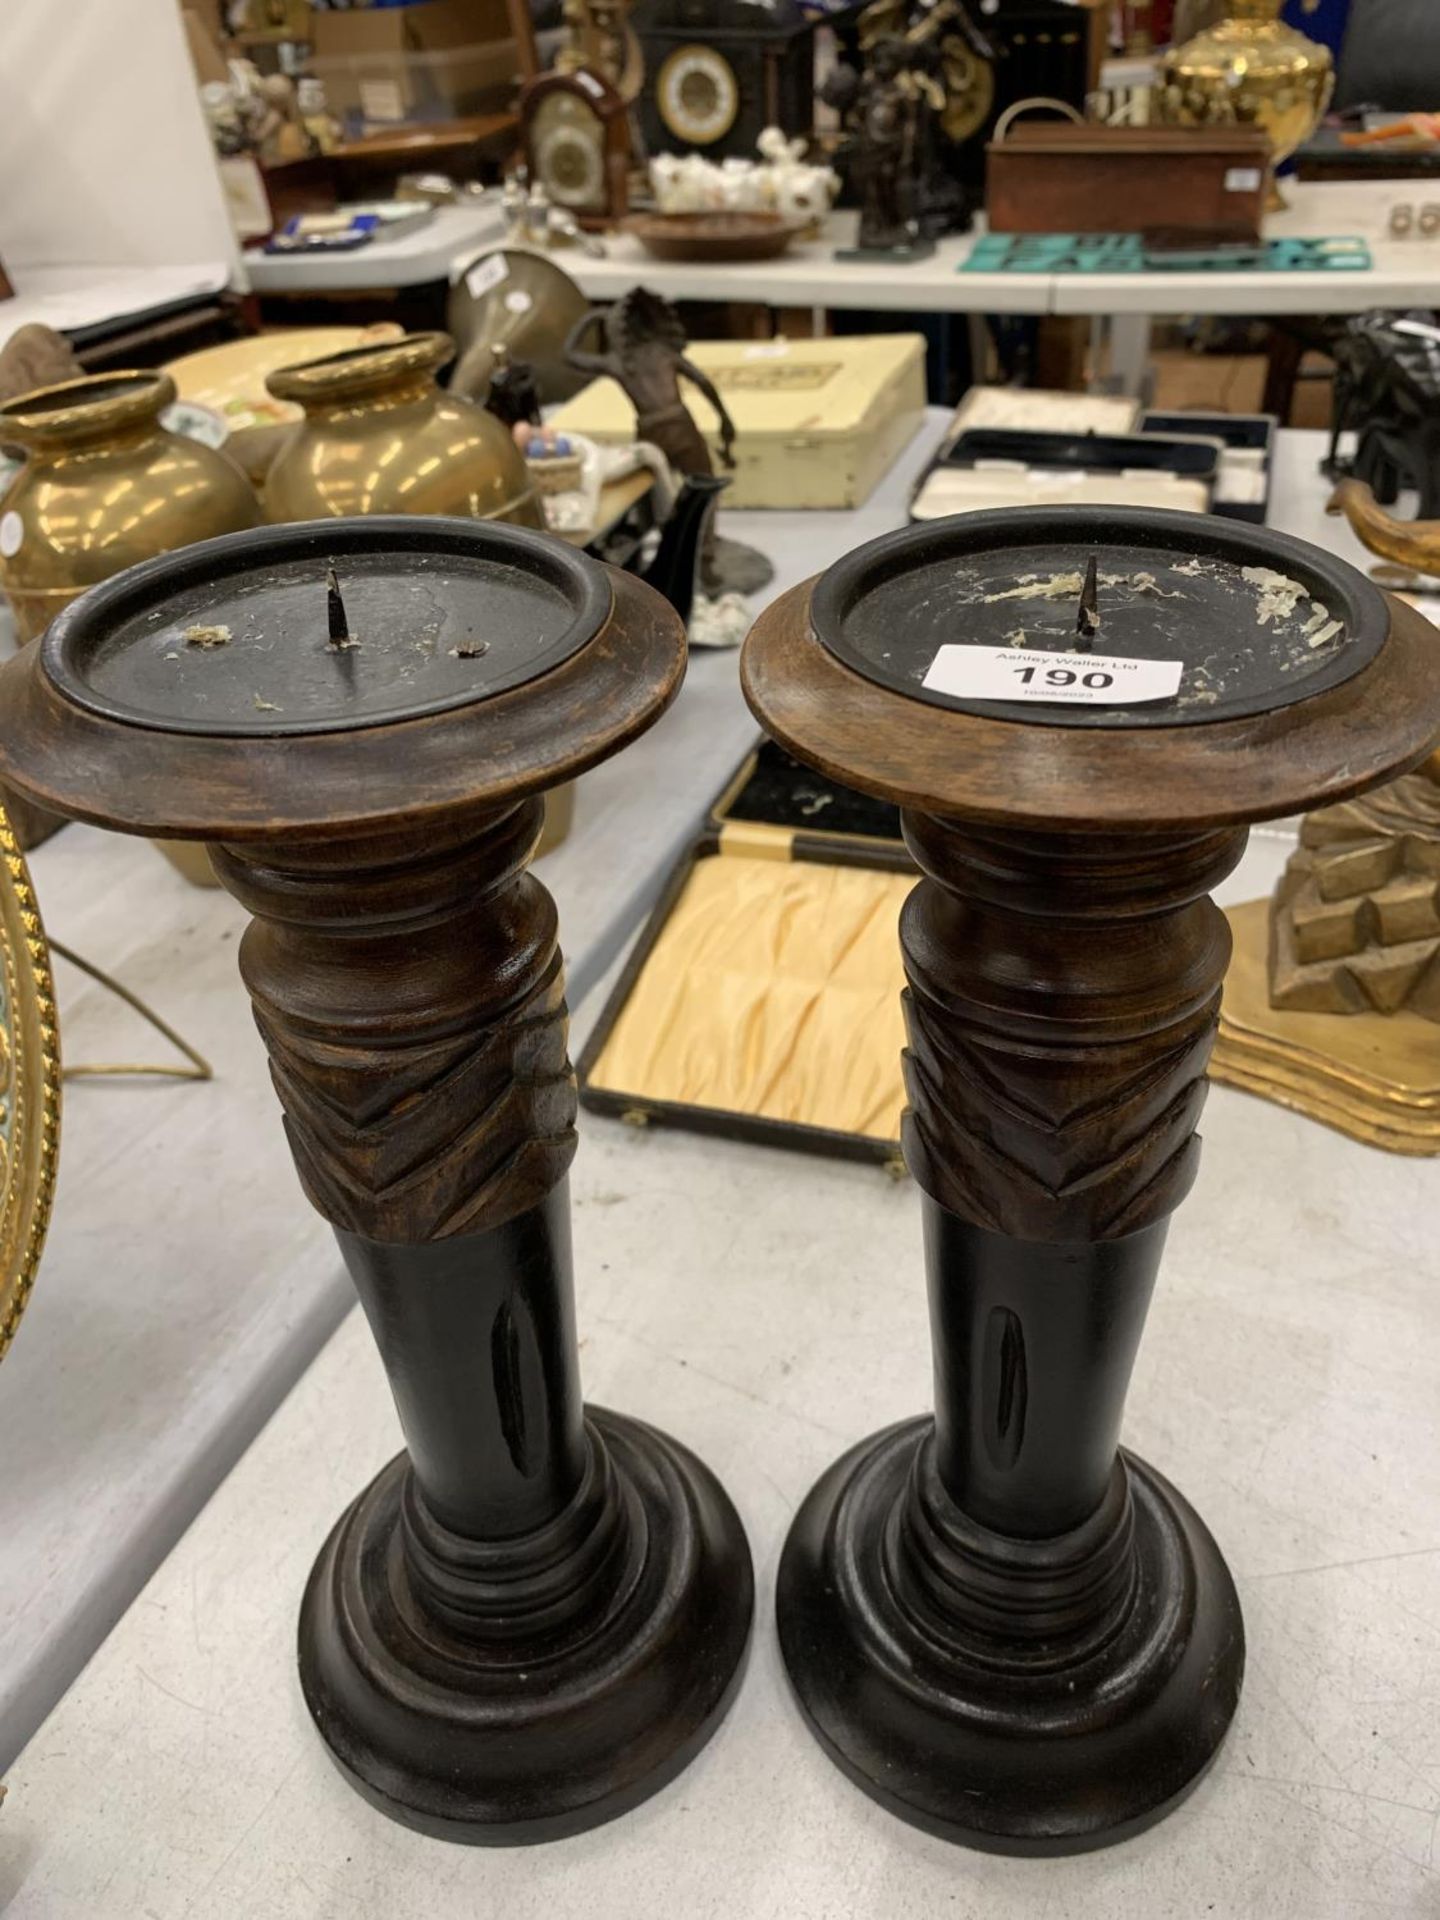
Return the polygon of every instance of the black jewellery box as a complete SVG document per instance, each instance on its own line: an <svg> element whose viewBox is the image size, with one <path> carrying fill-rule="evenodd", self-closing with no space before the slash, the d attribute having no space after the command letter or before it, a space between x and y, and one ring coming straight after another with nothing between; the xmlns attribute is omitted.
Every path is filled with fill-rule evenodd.
<svg viewBox="0 0 1440 1920"><path fill-rule="evenodd" d="M581 1102L589 1109L639 1124L653 1123L899 1167L899 1120L905 1103L900 1058L904 1042L897 915L917 873L901 841L898 809L824 779L766 740L747 756L714 804L699 835L676 865L580 1056L577 1071Z"/></svg>
<svg viewBox="0 0 1440 1920"><path fill-rule="evenodd" d="M1170 438L1191 435L1220 444L1220 462L1214 485L1211 509L1215 514L1255 524L1266 524L1272 480L1274 438L1278 423L1274 414L1229 414L1197 411L1167 412L1153 410L1142 415L1140 433Z"/></svg>

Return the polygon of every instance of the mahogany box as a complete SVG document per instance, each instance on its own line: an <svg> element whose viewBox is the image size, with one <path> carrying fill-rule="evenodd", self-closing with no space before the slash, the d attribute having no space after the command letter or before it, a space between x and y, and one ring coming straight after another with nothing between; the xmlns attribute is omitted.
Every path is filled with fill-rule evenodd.
<svg viewBox="0 0 1440 1920"><path fill-rule="evenodd" d="M1272 155L1268 138L1259 128L1135 128L1048 121L1019 123L987 148L986 214L992 232L1137 232L1168 229L1207 230L1236 239L1259 239Z"/></svg>

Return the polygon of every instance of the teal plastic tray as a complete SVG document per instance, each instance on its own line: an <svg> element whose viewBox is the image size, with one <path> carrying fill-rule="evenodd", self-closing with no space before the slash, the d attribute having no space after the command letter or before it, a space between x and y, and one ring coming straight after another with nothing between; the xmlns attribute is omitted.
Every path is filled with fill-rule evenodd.
<svg viewBox="0 0 1440 1920"><path fill-rule="evenodd" d="M1190 272L1221 271L1262 272L1366 271L1373 260L1364 239L1353 237L1264 240L1254 258L1237 260L1233 254L1197 255L1178 259L1172 255L1147 254L1141 234L1055 234L991 234L982 236L957 271L968 272L1117 274L1163 271Z"/></svg>

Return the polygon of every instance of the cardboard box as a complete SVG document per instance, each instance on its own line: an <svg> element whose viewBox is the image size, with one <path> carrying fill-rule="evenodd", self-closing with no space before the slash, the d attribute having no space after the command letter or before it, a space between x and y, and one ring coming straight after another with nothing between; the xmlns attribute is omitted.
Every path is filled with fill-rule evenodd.
<svg viewBox="0 0 1440 1920"><path fill-rule="evenodd" d="M310 41L312 12L309 0L246 0L245 6L227 6L228 40L233 50L242 53L257 46L275 45L281 42L304 43Z"/></svg>
<svg viewBox="0 0 1440 1920"><path fill-rule="evenodd" d="M413 6L317 11L313 17L309 71L325 84L328 109L342 120L355 118L367 124L391 124L414 120L441 120L510 107L518 75L518 59L504 0L424 0Z"/></svg>
<svg viewBox="0 0 1440 1920"><path fill-rule="evenodd" d="M919 428L925 405L924 339L915 333L806 340L691 342L686 355L714 381L734 422L736 467L722 505L735 508L851 508L863 503ZM594 381L556 413L552 425L611 445L634 439L635 415L627 395L609 378ZM682 380L681 391L722 473L717 415L690 383Z"/></svg>
<svg viewBox="0 0 1440 1920"><path fill-rule="evenodd" d="M185 7L181 9L182 25L197 84L228 83L230 77L227 61L218 39L199 14L193 8Z"/></svg>

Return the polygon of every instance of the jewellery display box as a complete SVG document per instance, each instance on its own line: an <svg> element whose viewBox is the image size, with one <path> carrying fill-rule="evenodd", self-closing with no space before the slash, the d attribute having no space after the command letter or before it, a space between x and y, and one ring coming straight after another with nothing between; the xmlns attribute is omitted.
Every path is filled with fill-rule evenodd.
<svg viewBox="0 0 1440 1920"><path fill-rule="evenodd" d="M961 433L979 428L1088 433L1128 434L1136 431L1141 409L1138 399L1120 395L1084 394L1060 390L977 384L969 389L956 408L945 436L945 446L951 446Z"/></svg>
<svg viewBox="0 0 1440 1920"><path fill-rule="evenodd" d="M726 508L841 509L862 505L919 428L925 407L924 339L918 333L805 340L692 342L686 356L713 381L732 417L736 431L735 466L725 498ZM635 437L635 411L619 384L607 377L596 380L558 410L552 423L558 431L582 434L604 444L628 443ZM709 404L687 383L685 402L719 462L719 420Z"/></svg>
<svg viewBox="0 0 1440 1920"><path fill-rule="evenodd" d="M1268 514L1276 417L1269 414L1224 414L1208 412L1164 412L1151 410L1142 415L1140 432L1164 436L1195 435L1221 444L1221 455L1213 492L1212 511L1221 516L1265 525Z"/></svg>
<svg viewBox="0 0 1440 1920"><path fill-rule="evenodd" d="M918 483L909 508L911 520L939 519L954 513L995 507L1059 505L1161 506L1200 513L1209 509L1223 451L1217 440L1190 435L1084 433L977 428L963 432L941 452Z"/></svg>
<svg viewBox="0 0 1440 1920"><path fill-rule="evenodd" d="M900 840L897 809L821 778L768 741L749 754L716 801L698 837L678 862L579 1059L580 1100L589 1109L641 1124L652 1122L898 1167L903 1035L897 917L917 873Z"/></svg>

